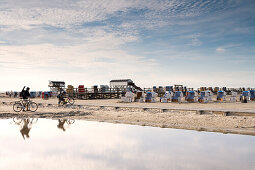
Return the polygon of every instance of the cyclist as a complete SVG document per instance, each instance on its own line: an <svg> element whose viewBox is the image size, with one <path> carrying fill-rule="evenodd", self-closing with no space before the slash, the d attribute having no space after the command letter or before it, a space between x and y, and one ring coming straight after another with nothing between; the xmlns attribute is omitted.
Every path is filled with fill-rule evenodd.
<svg viewBox="0 0 255 170"><path fill-rule="evenodd" d="M65 105L64 95L65 97L66 92L61 90L58 96L56 97L59 99L58 104L59 106L62 101Z"/></svg>
<svg viewBox="0 0 255 170"><path fill-rule="evenodd" d="M20 94L21 99L22 98L27 111L28 111L28 107L29 103L28 99L30 96L30 91L29 93L30 88L28 86L25 91L25 86L24 86Z"/></svg>

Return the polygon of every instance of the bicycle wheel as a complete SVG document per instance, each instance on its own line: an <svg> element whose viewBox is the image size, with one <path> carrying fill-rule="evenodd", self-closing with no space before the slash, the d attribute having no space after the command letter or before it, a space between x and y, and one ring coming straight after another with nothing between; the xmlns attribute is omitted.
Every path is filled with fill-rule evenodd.
<svg viewBox="0 0 255 170"><path fill-rule="evenodd" d="M22 118L20 118L14 117L13 120L14 123L18 125L20 125L22 122Z"/></svg>
<svg viewBox="0 0 255 170"><path fill-rule="evenodd" d="M74 99L69 97L68 100L68 101L72 106L74 103Z"/></svg>
<svg viewBox="0 0 255 170"><path fill-rule="evenodd" d="M20 112L22 110L23 106L21 103L14 103L13 106L13 110L16 112Z"/></svg>
<svg viewBox="0 0 255 170"><path fill-rule="evenodd" d="M72 119L73 120L68 119L70 120L67 120L67 124L72 124L76 121Z"/></svg>
<svg viewBox="0 0 255 170"><path fill-rule="evenodd" d="M38 108L38 106L35 102L31 102L30 104L29 102L29 109L31 112L35 112Z"/></svg>

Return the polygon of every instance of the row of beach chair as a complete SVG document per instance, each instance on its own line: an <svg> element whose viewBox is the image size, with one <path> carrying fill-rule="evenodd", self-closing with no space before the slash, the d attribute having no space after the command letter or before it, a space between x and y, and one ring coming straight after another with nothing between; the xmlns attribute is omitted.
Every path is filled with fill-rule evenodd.
<svg viewBox="0 0 255 170"><path fill-rule="evenodd" d="M136 94L130 91L127 91L124 97L121 97L121 101L124 102L145 102L152 103L156 102L157 94L157 93L149 91L145 93L141 92L137 92ZM185 98L185 102L186 101L190 103L198 102L203 103L207 103L211 101L213 101L212 96L213 96L213 92L209 90L205 91L201 91L199 95L196 91L187 91ZM184 95L182 91L176 91L174 92L168 91L166 92L165 92L164 96L160 98L160 102L164 103L171 102L181 103L183 100ZM255 90L251 90L249 91L243 91L240 97L240 101L244 103L246 103L250 101L255 101ZM220 102L228 101L227 100L226 95L227 95L225 91L221 90L217 92L217 96L216 100ZM231 95L229 99L230 102L236 102L237 100L237 96L238 96L237 92L231 92Z"/></svg>

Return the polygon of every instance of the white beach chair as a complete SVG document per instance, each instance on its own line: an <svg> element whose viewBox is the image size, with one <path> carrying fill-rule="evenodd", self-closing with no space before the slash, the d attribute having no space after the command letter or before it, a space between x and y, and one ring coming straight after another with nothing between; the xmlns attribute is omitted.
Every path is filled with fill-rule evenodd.
<svg viewBox="0 0 255 170"><path fill-rule="evenodd" d="M125 97L121 97L121 102L123 102L128 103L133 102L133 97L134 99L135 94L131 92L126 92Z"/></svg>
<svg viewBox="0 0 255 170"><path fill-rule="evenodd" d="M160 99L162 103L167 103L167 102L172 100L173 94L172 92L168 91L166 92L165 92L164 96Z"/></svg>
<svg viewBox="0 0 255 170"><path fill-rule="evenodd" d="M154 103L156 102L156 97L159 95L155 92L152 92L152 95L151 102Z"/></svg>
<svg viewBox="0 0 255 170"><path fill-rule="evenodd" d="M208 90L205 91L207 95L206 94L207 97L205 98L208 98L208 101L212 101L213 93L212 91Z"/></svg>
<svg viewBox="0 0 255 170"><path fill-rule="evenodd" d="M236 102L237 100L237 92L233 92L232 90L230 98L231 103L232 102Z"/></svg>

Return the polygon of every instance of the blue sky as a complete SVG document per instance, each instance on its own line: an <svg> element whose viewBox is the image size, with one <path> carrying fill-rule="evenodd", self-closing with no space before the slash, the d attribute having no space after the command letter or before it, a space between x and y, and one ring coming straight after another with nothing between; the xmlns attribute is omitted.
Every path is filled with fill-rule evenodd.
<svg viewBox="0 0 255 170"><path fill-rule="evenodd" d="M187 0L97 0L25 0L0 0L0 75L1 79L0 90L18 90L25 85L35 90L47 90L48 80L63 80L68 84L76 86L83 84L88 87L97 84L109 84L110 79L131 78L140 86L145 87L156 85L164 85L183 84L190 87L211 86L223 86L232 87L249 86L254 87L255 63L255 0L199 0L195 1Z"/></svg>

